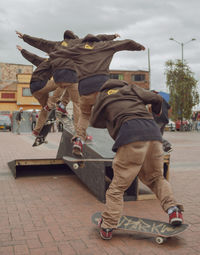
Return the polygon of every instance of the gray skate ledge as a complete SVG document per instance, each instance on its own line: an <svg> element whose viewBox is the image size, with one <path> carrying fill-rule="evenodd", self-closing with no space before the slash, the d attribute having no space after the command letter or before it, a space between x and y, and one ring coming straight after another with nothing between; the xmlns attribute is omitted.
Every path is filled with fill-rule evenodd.
<svg viewBox="0 0 200 255"><path fill-rule="evenodd" d="M101 202L105 202L105 194L108 187L113 177L112 162L86 162L84 168L79 168L76 170L73 169L73 163L67 162L66 163L70 168L77 176L88 188ZM114 153L112 152L113 140L109 135L106 129L98 129L90 127L87 129L87 133L93 137L93 140L91 144L84 144L84 156L87 158L114 158ZM57 158L61 159L65 156L72 156L73 158L72 151L72 145L71 140L73 136L73 132L68 128L64 127L57 155ZM124 198L125 201L136 200L137 196L137 178L125 193Z"/></svg>
<svg viewBox="0 0 200 255"><path fill-rule="evenodd" d="M101 202L105 202L105 195L111 181L112 181L113 175L112 162L85 162L85 167L74 170L73 163L65 161L65 162L69 167L76 175ZM93 136L93 140L91 144L84 144L84 156L87 158L114 158L115 155L112 151L112 147L114 142L108 133L107 129L98 129L90 127L86 130L89 135ZM137 176L131 185L125 192L124 197L124 201L129 201L151 199L156 199L155 195L144 185L140 182ZM58 151L57 158L61 159L65 156L72 156L72 144L71 140L73 136L73 130L67 127L64 127ZM169 168L170 154L165 155L163 165L163 174L168 181L169 177Z"/></svg>

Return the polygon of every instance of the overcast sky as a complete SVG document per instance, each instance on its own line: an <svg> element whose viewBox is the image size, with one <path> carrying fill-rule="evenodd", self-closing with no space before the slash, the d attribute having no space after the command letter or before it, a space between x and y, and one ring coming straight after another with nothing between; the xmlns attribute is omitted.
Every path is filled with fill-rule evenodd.
<svg viewBox="0 0 200 255"><path fill-rule="evenodd" d="M151 80L151 88L160 91L166 91L164 70L165 72L165 61L170 60L181 59L181 45L168 39L172 37L180 43L186 43L184 46L184 58L194 73L197 80L200 80L200 37L199 33L200 25L199 15L200 5L200 1L196 0L91 0L0 0L0 62L23 64L31 64L20 55L16 47L17 44L28 50L44 57L44 53L29 46L16 36L15 30L34 36L50 40L62 40L64 31L67 29L73 30L80 38L89 33L95 34L104 33L110 34L117 33L121 35L121 39L132 39L142 44L146 47L145 51L139 52L123 51L115 54L111 64L110 69L136 70L148 70L148 47L150 52ZM188 43L192 38L197 39Z"/></svg>

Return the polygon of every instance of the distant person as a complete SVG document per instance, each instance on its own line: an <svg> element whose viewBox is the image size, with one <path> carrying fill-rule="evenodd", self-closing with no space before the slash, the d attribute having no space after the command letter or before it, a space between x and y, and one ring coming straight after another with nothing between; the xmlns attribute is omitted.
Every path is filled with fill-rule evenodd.
<svg viewBox="0 0 200 255"><path fill-rule="evenodd" d="M123 210L123 197L124 193L133 182L136 176L155 193L163 209L168 215L170 225L180 225L183 221L182 211L184 207L176 202L170 183L163 177L163 160L162 137L158 126L153 118L152 113L147 110L146 105L151 104L153 112L158 116L161 112L162 100L161 96L150 91L143 89L136 85L132 84L130 85L123 81L110 79L102 86L96 100L91 116L90 123L95 128L107 128L110 135L115 142L112 148L113 152L116 152L112 165L114 174L113 178L106 192L106 203L100 224L100 236L104 239L111 239L113 230L116 229Z"/></svg>
<svg viewBox="0 0 200 255"><path fill-rule="evenodd" d="M171 107L165 99L163 97L162 108L162 112L160 116L158 116L153 113L154 118L160 129L162 136L164 135L165 126L169 123L169 120L168 113ZM163 138L163 150L168 153L172 151L172 145L167 140ZM153 92L158 94L158 92L153 90Z"/></svg>
<svg viewBox="0 0 200 255"><path fill-rule="evenodd" d="M17 128L16 131L19 136L20 134L21 121L24 120L23 115L23 108L21 107L20 106L19 111L16 115Z"/></svg>
<svg viewBox="0 0 200 255"><path fill-rule="evenodd" d="M37 120L38 116L38 114L34 108L33 111L32 111L30 119L31 123L31 127L32 131L33 131L36 125Z"/></svg>

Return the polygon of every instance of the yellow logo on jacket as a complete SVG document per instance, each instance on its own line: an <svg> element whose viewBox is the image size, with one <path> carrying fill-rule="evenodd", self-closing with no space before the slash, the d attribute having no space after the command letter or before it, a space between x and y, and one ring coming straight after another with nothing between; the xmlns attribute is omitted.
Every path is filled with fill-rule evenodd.
<svg viewBox="0 0 200 255"><path fill-rule="evenodd" d="M92 50L94 47L86 43L85 45L85 49L88 49Z"/></svg>
<svg viewBox="0 0 200 255"><path fill-rule="evenodd" d="M68 45L69 44L65 41L64 40L61 44L62 46L67 47Z"/></svg>
<svg viewBox="0 0 200 255"><path fill-rule="evenodd" d="M119 90L120 89L111 89L107 91L107 94L110 95L117 93Z"/></svg>

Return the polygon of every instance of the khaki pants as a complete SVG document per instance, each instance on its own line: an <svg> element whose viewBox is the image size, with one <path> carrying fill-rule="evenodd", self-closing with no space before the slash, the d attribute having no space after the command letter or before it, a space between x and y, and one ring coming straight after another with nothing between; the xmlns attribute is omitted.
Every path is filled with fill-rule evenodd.
<svg viewBox="0 0 200 255"><path fill-rule="evenodd" d="M66 107L68 104L70 100L69 94L67 90L66 89L66 88L59 87L54 91L53 96L50 97L48 104L49 108L52 109L54 108L56 103L59 101L61 101L64 106Z"/></svg>
<svg viewBox="0 0 200 255"><path fill-rule="evenodd" d="M80 113L80 98L78 90L78 83L74 83L60 82L61 83L56 83L58 87L62 90L63 89L64 94L61 93L62 100L61 98L62 103L66 106L69 102L69 100L71 100L73 104L73 113L74 125L75 131L77 128L77 124L79 119ZM49 102L49 107L57 101L59 101L59 90L57 94L55 91L55 95L51 96Z"/></svg>
<svg viewBox="0 0 200 255"><path fill-rule="evenodd" d="M163 177L163 155L162 144L158 141L140 141L138 142L134 142L120 147L117 152L113 162L113 168L114 176L112 181L106 193L106 201L105 210L102 214L103 221L102 228L116 228L121 215L123 210L123 197L124 193L127 189L132 183L136 176L155 193L162 207L165 212L169 207L178 205L174 198L169 182ZM133 215L134 213L134 207L133 209ZM182 207L181 205L178 206Z"/></svg>
<svg viewBox="0 0 200 255"><path fill-rule="evenodd" d="M20 135L20 131L21 121L17 121L16 123L17 123L16 133L19 135Z"/></svg>
<svg viewBox="0 0 200 255"><path fill-rule="evenodd" d="M48 116L48 112L42 108L44 107L44 106L49 104L49 92L54 91L57 87L57 86L53 80L49 80L45 86L41 89L33 93L33 95L38 101L42 107L40 114L39 114L35 129L34 130L39 133L44 125L46 121Z"/></svg>
<svg viewBox="0 0 200 255"><path fill-rule="evenodd" d="M89 122L93 105L95 104L97 95L98 95L98 92L97 92L86 95L81 95L80 98L80 117L78 123L77 132L75 137L80 137L84 142L86 139L86 135L87 137L86 131L89 125Z"/></svg>

